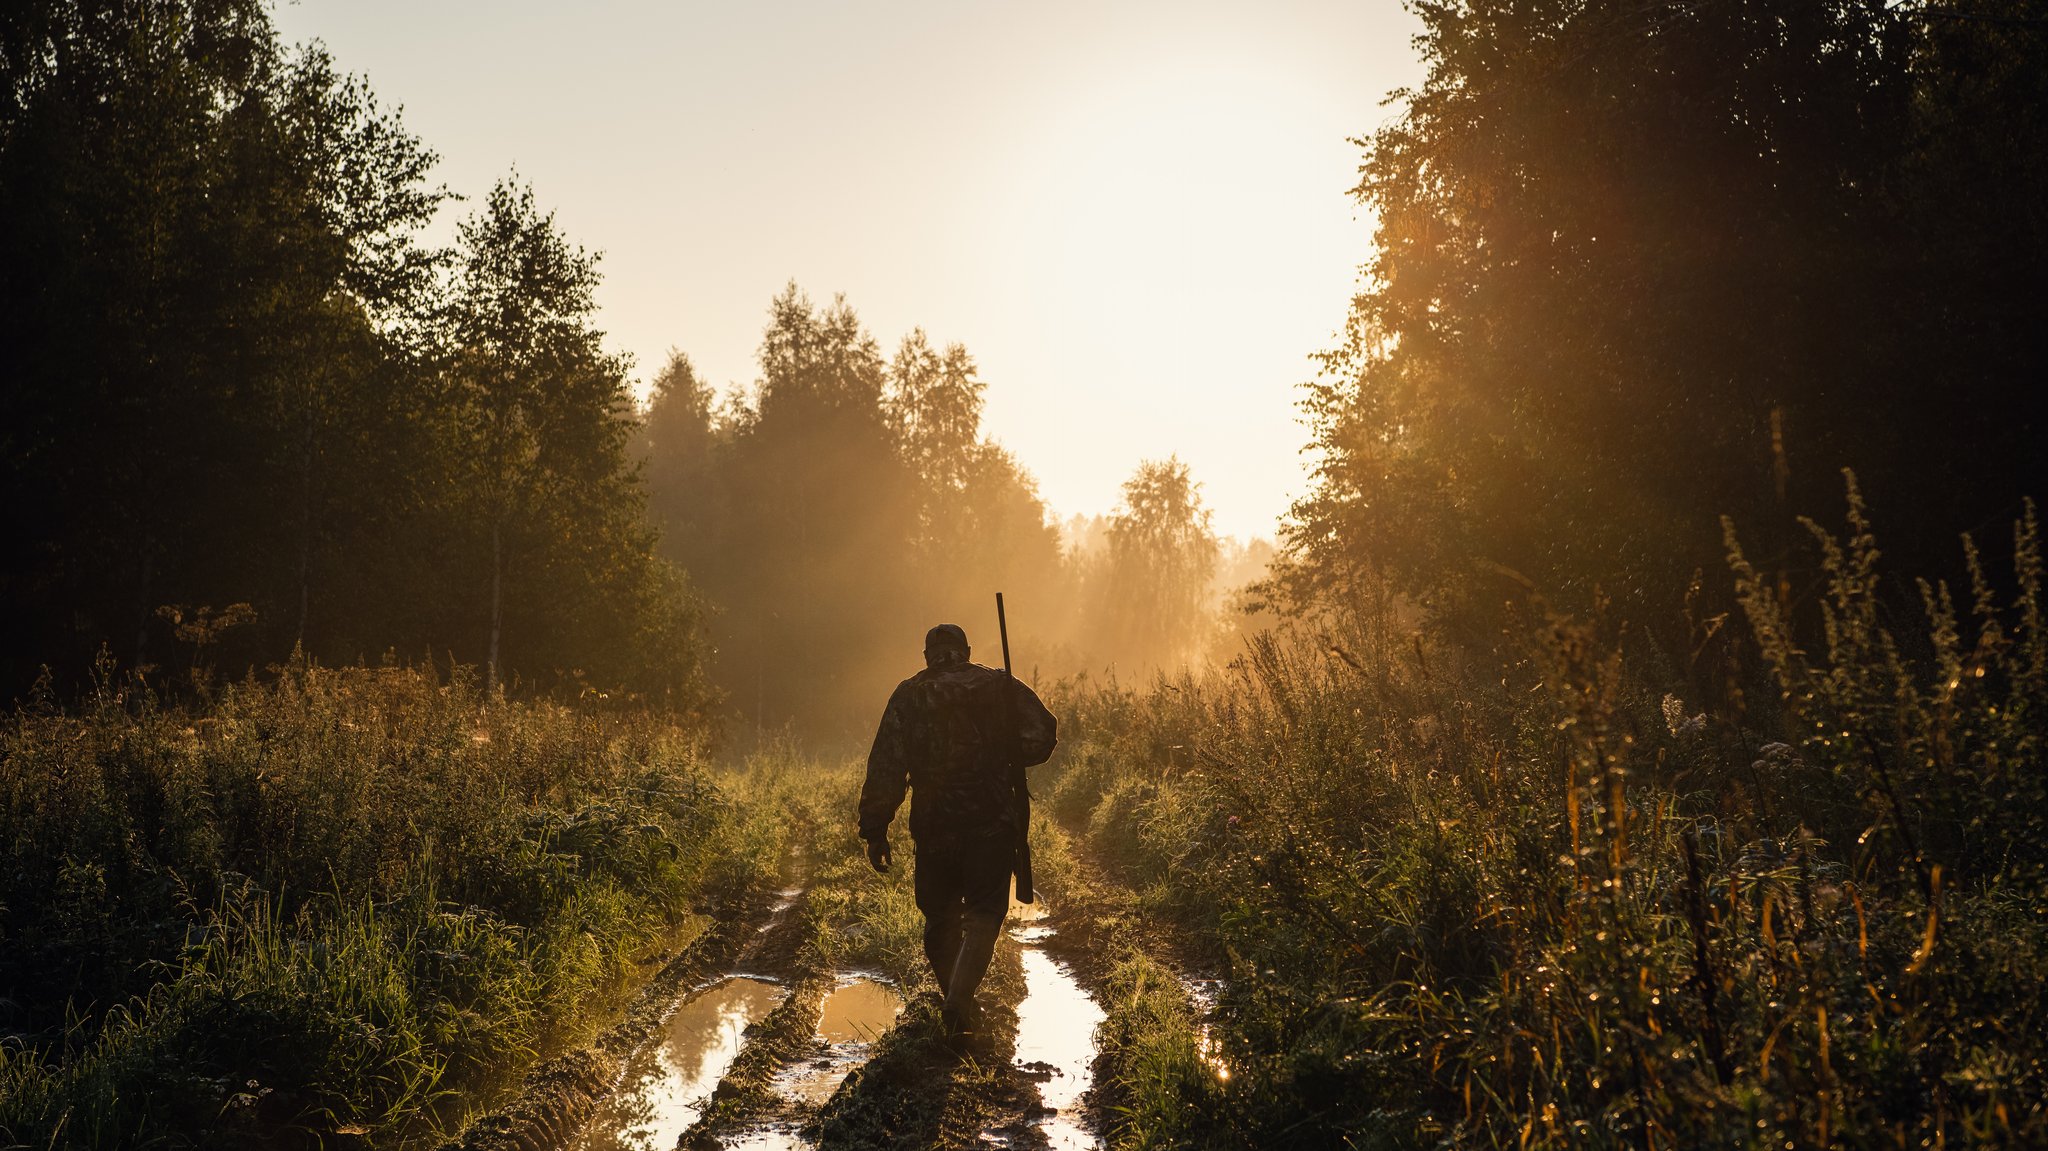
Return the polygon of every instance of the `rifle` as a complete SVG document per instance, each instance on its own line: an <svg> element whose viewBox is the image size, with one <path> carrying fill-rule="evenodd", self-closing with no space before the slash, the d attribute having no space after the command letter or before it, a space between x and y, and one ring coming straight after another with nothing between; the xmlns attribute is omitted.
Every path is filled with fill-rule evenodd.
<svg viewBox="0 0 2048 1151"><path fill-rule="evenodd" d="M1012 774L1013 800L1020 817L1017 830L1013 871L1016 879L1016 898L1020 903L1031 904L1034 900L1030 840L1030 796L1026 771L1014 747L1015 737L1014 677L1012 671L1003 593L997 591L996 598L1005 680L1003 726L1000 736L1006 755L1005 768Z"/></svg>

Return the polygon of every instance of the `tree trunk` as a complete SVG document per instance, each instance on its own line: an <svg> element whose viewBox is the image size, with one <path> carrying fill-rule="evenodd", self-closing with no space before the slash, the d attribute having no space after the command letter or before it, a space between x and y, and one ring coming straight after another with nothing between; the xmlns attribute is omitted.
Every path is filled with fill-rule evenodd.
<svg viewBox="0 0 2048 1151"><path fill-rule="evenodd" d="M313 452L315 436L312 408L309 400L304 423L302 446L301 505L301 535L299 553L299 597L296 645L302 652L305 644L310 603L310 573L313 529L312 522Z"/></svg>
<svg viewBox="0 0 2048 1151"><path fill-rule="evenodd" d="M502 516L494 516L492 522L491 624L487 664L487 691L494 696L499 692L499 659L502 619Z"/></svg>
<svg viewBox="0 0 2048 1151"><path fill-rule="evenodd" d="M140 572L138 601L140 606L134 649L134 667L139 670L143 667L147 648L149 625L154 612L150 603L155 548L153 538L145 532L141 545Z"/></svg>

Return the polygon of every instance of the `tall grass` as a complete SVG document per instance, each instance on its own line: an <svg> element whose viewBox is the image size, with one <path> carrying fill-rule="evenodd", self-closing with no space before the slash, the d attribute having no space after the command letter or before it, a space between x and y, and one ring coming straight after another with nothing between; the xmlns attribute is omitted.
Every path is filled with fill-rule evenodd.
<svg viewBox="0 0 2048 1151"><path fill-rule="evenodd" d="M575 1036L581 1007L628 977L638 956L775 870L784 831L772 815L731 804L700 765L703 736L656 717L491 699L466 671L446 680L409 668L327 669L303 664L181 704L103 674L96 692L72 711L41 700L0 722L0 979L8 1034L0 1043L0 1141L44 1145L270 1145L292 1132L394 1145L425 1140L461 1112L436 1101L522 1067L545 1045Z"/></svg>
<svg viewBox="0 0 2048 1151"><path fill-rule="evenodd" d="M2031 510L2015 532L2013 591L1997 592L1971 547L1968 626L1940 585L1920 586L1921 620L1893 623L1868 522L1852 488L1849 538L1814 529L1819 580L1811 592L1756 570L1729 533L1736 617L1700 621L1701 654L1682 660L1532 601L1518 655L1501 663L1434 646L1383 616L1350 616L1256 641L1230 668L1131 689L1088 687L1061 701L1068 738L1051 804L1153 913L1175 918L1228 975L1214 1020L1228 1079L1191 1084L1184 1021L1131 970L1108 1033L1126 1109L1114 1129L1120 1145L1587 1147L2037 1145L2048 1138L2048 883L2048 799L2042 752L2048 637L2042 632L2039 540Z"/></svg>

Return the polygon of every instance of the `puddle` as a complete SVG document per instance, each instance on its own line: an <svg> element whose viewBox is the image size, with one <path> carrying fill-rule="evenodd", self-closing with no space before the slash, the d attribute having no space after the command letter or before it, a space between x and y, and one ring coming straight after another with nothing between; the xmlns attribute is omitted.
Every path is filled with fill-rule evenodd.
<svg viewBox="0 0 2048 1151"><path fill-rule="evenodd" d="M1181 981L1197 1017L1196 1032L1197 1056L1218 1080L1226 1082L1231 1078L1231 1069L1223 1056L1221 1043L1211 1022L1222 987L1222 981L1217 979L1196 979L1188 978Z"/></svg>
<svg viewBox="0 0 2048 1151"><path fill-rule="evenodd" d="M809 1151L812 1145L806 1141L793 1129L774 1128L752 1130L721 1141L721 1148L725 1151Z"/></svg>
<svg viewBox="0 0 2048 1151"><path fill-rule="evenodd" d="M866 977L858 977L835 988L825 999L821 1011L819 1034L829 1043L869 1043L892 1025L903 1008L903 1001L894 988Z"/></svg>
<svg viewBox="0 0 2048 1151"><path fill-rule="evenodd" d="M667 1151L699 1116L703 1106L738 1054L744 1029L776 1008L787 993L782 986L749 977L732 977L697 992L684 1002L663 1026L659 1042L644 1047L629 1064L619 1089L604 1100L574 1147L582 1151Z"/></svg>
<svg viewBox="0 0 2048 1151"><path fill-rule="evenodd" d="M784 1070L776 1079L777 1091L787 1098L818 1106L827 1101L853 1068L865 1060L872 1042L892 1025L903 1008L903 1000L893 987L868 975L844 974L822 1003L818 1033L828 1046L822 1053Z"/></svg>
<svg viewBox="0 0 2048 1151"><path fill-rule="evenodd" d="M1012 902L1010 936L1019 942L1027 992L1019 1006L1015 1061L1020 1069L1037 1083L1045 1111L1036 1124L1053 1151L1077 1151L1099 1147L1098 1139L1081 1124L1080 1103L1091 1082L1096 1028L1106 1017L1065 966L1046 953L1041 944L1055 933L1044 921L1043 904L1022 905Z"/></svg>
<svg viewBox="0 0 2048 1151"><path fill-rule="evenodd" d="M786 1101L808 1107L823 1106L853 1069L866 1060L874 1040L893 1024L905 1005L894 987L870 975L843 972L821 1005L818 1034L825 1046L821 1051L784 1069L774 1077L774 1089ZM770 1121L721 1139L723 1151L807 1151L812 1145L802 1137L795 1123L783 1119Z"/></svg>
<svg viewBox="0 0 2048 1151"><path fill-rule="evenodd" d="M1009 906L1007 919L1009 936L1021 943L1030 944L1041 942L1054 934L1054 930L1043 922L1046 915L1042 901L1024 905L1016 901L1013 896Z"/></svg>

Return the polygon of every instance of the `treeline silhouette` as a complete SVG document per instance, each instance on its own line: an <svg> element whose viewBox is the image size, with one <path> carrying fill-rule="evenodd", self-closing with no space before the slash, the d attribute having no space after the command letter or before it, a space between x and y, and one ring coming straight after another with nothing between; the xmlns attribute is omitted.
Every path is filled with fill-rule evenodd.
<svg viewBox="0 0 2048 1151"><path fill-rule="evenodd" d="M1105 1143L1204 1147L2041 1146L2048 1143L2048 647L2038 513L2048 196L2048 0L1446 0L1418 5L1429 77L1365 145L1361 195L1379 235L1347 332L1309 398L1319 471L1256 595L1279 627L1174 676L1103 678L1228 645L1217 593L1258 573L1270 550L1218 541L1184 463L1141 464L1113 514L1055 525L1023 469L981 429L984 383L970 353L915 331L887 349L840 299L820 308L793 285L770 302L753 387L723 397L676 355L639 411L592 321L595 268L513 178L477 202L445 251L420 238L449 196L426 181L431 154L318 51L285 51L250 0L26 1L0 7L0 580L8 611L0 694L36 693L0 721L0 1137L3 1145L437 1145L502 1086L613 993L658 937L762 899L789 859L846 860L851 778L803 770L787 745L717 778L703 770L712 713L828 739L864 728L930 622L950 617L993 659L987 593L1009 591L1024 667L1054 673L1063 749L1040 774L1042 870L1102 992L1093 1106ZM878 955L910 904L825 888L806 921ZM165 685L291 658L316 658L201 692ZM473 668L323 668L387 651ZM587 702L615 689L682 715Z"/></svg>
<svg viewBox="0 0 2048 1151"><path fill-rule="evenodd" d="M644 414L633 405L627 360L604 349L594 310L598 257L575 246L515 174L470 206L449 248L427 243L422 231L456 196L428 181L434 154L318 47L286 48L256 0L122 5L36 0L0 14L0 525L0 583L17 637L0 652L0 693L19 697L48 669L56 689L83 684L99 658L125 668L230 676L301 654L331 663L397 659L478 665L489 682L564 694L621 693L689 713L737 712L762 729L844 734L866 725L893 678L916 666L922 630L940 618L965 622L990 654L988 595L1007 587L1031 636L1030 660L1070 668L1167 664L1205 639L1218 545L1187 467L1173 460L1141 466L1119 511L1101 523L1102 556L1063 546L1059 530L1015 459L980 434L983 383L967 350L912 333L888 356L842 301L817 309L794 286L771 302L754 387L722 403L681 356L664 368Z"/></svg>
<svg viewBox="0 0 2048 1151"><path fill-rule="evenodd" d="M764 730L794 721L802 732L835 736L864 734L892 683L917 667L924 629L943 620L966 625L978 659L998 660L991 592L1007 589L1033 665L1048 671L1152 668L1179 661L1207 639L1220 546L1187 465L1175 460L1142 463L1125 486L1123 503L1101 523L1100 540L1064 539L1026 471L980 428L986 382L963 344L936 346L922 329L903 337L889 357L842 298L820 309L793 284L772 301L759 355L761 377L750 390L721 403L684 354L675 354L655 382L642 431L650 509L666 554L689 570L715 606L708 625L719 646L716 667L737 714Z"/></svg>
<svg viewBox="0 0 2048 1151"><path fill-rule="evenodd" d="M656 555L624 448L632 425L625 362L601 349L594 321L595 258L570 244L516 178L500 182L466 217L450 250L425 245L419 230L450 197L425 178L434 155L317 47L285 51L258 2L131 4L11 4L0 23L0 460L4 473L0 583L16 636L0 656L0 684L17 694L46 666L73 683L102 648L126 666L179 667L201 659L232 669L286 658L295 647L332 660L450 658L544 685L620 687L691 710L708 700L696 603L680 574Z"/></svg>
<svg viewBox="0 0 2048 1151"><path fill-rule="evenodd" d="M1419 6L1428 76L1391 121L1366 138L1357 199L1377 217L1377 241L1347 329L1311 395L1319 478L1285 529L1295 603L1339 601L1380 574L1476 635L1511 585L1500 566L1579 606L1598 588L1638 618L1667 615L1701 568L1719 565L1723 514L1774 536L1751 544L1774 556L1799 534L1786 510L1838 519L1841 467L1854 467L1906 570L1957 572L1956 531L2002 529L2039 486L2048 314L2048 6L2029 0L1907 2L1731 0L1700 5L1482 2Z"/></svg>
<svg viewBox="0 0 2048 1151"><path fill-rule="evenodd" d="M1212 639L1223 558L1187 467L1171 460L1140 466L1116 515L1060 531L1020 464L979 428L984 383L968 350L914 332L886 349L842 300L819 308L793 285L771 302L752 388L724 399L680 355L662 369L644 413L594 323L596 267L513 176L472 206L449 248L422 232L453 196L427 180L433 153L319 49L286 49L255 2L125 6L36 0L0 18L0 532L0 582L18 638L0 653L0 689L19 695L49 666L59 684L79 684L100 651L127 667L245 669L303 653L331 662L434 657L537 690L613 692L815 732L854 731L936 618L966 623L987 652L988 592L1011 591L1033 664L1061 672L1170 665ZM1839 466L1854 466L1913 570L1952 569L1952 532L2009 521L2038 471L2048 240L2037 6L1755 2L1677 9L1475 4L1426 9L1428 80L1366 145L1358 198L1378 216L1378 245L1346 332L1309 395L1318 478L1285 527L1286 559L1260 601L1300 612L1391 589L1469 636L1490 635L1504 580L1658 619L1720 555L1719 515L1766 526L1834 503ZM1793 542L1784 532L1751 546L1774 558Z"/></svg>

